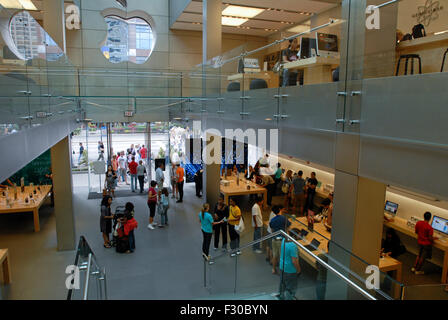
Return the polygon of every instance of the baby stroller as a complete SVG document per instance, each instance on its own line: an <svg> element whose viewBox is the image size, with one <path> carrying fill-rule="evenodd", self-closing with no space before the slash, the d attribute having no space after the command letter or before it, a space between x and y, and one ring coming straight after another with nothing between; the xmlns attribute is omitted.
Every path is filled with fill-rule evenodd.
<svg viewBox="0 0 448 320"><path fill-rule="evenodd" d="M125 216L125 207L123 206L117 206L113 220L113 235L112 239L111 244L112 247L116 247L119 237L118 230L121 226L120 225L119 220Z"/></svg>

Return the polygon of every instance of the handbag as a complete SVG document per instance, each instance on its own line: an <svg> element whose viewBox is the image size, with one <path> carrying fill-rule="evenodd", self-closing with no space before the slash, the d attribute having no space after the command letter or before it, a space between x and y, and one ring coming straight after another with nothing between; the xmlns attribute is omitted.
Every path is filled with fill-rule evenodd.
<svg viewBox="0 0 448 320"><path fill-rule="evenodd" d="M235 231L240 234L245 231L245 226L244 221L242 215L241 217L238 225L235 226Z"/></svg>
<svg viewBox="0 0 448 320"><path fill-rule="evenodd" d="M289 184L285 182L284 184L283 184L281 189L283 193L287 194L289 191Z"/></svg>

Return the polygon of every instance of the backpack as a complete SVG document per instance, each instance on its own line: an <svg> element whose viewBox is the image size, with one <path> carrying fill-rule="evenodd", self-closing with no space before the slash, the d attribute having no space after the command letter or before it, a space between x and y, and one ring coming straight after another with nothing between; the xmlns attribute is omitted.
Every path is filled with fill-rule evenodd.
<svg viewBox="0 0 448 320"><path fill-rule="evenodd" d="M421 38L421 37L425 37L426 35L425 29L423 24L416 24L412 29L412 35L414 39Z"/></svg>

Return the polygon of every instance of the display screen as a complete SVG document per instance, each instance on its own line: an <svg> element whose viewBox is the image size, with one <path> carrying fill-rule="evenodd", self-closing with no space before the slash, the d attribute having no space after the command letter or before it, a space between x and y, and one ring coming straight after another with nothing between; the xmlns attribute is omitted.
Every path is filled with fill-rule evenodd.
<svg viewBox="0 0 448 320"><path fill-rule="evenodd" d="M448 234L448 220L437 216L434 216L433 218L432 225L433 229L434 229L445 234Z"/></svg>
<svg viewBox="0 0 448 320"><path fill-rule="evenodd" d="M387 211L389 213L396 215L398 208L398 204L388 201L386 201L385 207L385 211Z"/></svg>
<svg viewBox="0 0 448 320"><path fill-rule="evenodd" d="M321 51L327 51L338 52L338 40L336 35L320 33L319 32L317 36L318 44L318 50Z"/></svg>

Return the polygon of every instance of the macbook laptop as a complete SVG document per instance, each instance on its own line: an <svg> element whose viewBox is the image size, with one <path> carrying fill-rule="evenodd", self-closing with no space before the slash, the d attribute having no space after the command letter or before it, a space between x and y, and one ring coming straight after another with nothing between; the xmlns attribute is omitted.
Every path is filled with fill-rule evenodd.
<svg viewBox="0 0 448 320"><path fill-rule="evenodd" d="M305 229L301 229L299 235L302 239L306 239L305 238L308 234L309 232Z"/></svg>
<svg viewBox="0 0 448 320"><path fill-rule="evenodd" d="M320 242L319 240L318 242L318 240L314 238L309 245L307 245L304 247L310 251L313 251L317 250L318 246L319 248Z"/></svg>

